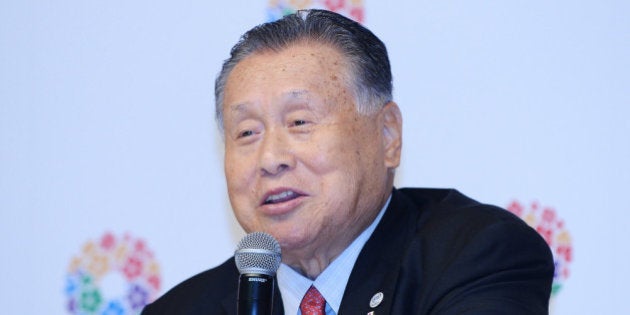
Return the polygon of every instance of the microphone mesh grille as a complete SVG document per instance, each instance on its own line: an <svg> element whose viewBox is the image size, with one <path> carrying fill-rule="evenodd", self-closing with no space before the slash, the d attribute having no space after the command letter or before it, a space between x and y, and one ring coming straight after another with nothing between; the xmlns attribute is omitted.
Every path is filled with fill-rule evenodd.
<svg viewBox="0 0 630 315"><path fill-rule="evenodd" d="M269 234L262 232L254 232L245 236L239 243L235 252L235 260L237 268L241 274L252 273L259 273L274 276L280 264L281 258L281 251L279 243Z"/></svg>

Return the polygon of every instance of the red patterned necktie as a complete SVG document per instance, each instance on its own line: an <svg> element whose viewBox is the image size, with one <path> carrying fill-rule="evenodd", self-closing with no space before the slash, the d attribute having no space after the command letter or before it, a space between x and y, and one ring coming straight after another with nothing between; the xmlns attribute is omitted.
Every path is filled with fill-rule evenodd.
<svg viewBox="0 0 630 315"><path fill-rule="evenodd" d="M324 298L317 289L313 286L311 286L303 298L300 305L300 310L303 315L325 315L325 306L326 302Z"/></svg>

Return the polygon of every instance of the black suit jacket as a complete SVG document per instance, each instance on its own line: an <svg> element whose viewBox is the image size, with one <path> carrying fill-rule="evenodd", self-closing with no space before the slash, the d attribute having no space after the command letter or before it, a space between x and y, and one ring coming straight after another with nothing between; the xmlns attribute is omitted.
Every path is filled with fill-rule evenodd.
<svg viewBox="0 0 630 315"><path fill-rule="evenodd" d="M547 314L554 266L550 249L541 237L521 220L503 209L478 203L454 190L438 189L402 189L393 191L392 199L381 221L362 250L351 273L342 301L338 315L363 315L373 311L375 315L388 314L402 315L411 314ZM147 315L167 314L188 315L215 314L236 315L236 294L239 275L232 258L221 265L197 275L178 285L145 309L142 314ZM281 298L277 286L274 302L274 315L284 314ZM383 302L374 308L370 308L370 299L378 292L383 293Z"/></svg>

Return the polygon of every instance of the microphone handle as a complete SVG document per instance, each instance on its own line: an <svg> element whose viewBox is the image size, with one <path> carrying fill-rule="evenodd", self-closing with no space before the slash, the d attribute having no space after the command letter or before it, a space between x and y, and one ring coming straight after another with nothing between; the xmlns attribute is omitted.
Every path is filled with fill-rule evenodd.
<svg viewBox="0 0 630 315"><path fill-rule="evenodd" d="M237 311L237 315L271 315L272 313L273 298L274 292L274 277L262 274L240 274L239 281Z"/></svg>

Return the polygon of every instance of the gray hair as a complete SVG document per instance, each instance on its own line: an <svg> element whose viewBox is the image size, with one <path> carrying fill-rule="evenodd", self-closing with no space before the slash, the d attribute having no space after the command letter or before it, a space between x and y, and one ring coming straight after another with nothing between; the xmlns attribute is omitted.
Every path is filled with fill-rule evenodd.
<svg viewBox="0 0 630 315"><path fill-rule="evenodd" d="M310 41L330 45L340 51L350 63L351 76L350 83L355 95L358 112L366 114L373 113L392 100L392 76L387 51L384 43L369 30L358 23L339 14L330 11L314 10L301 10L293 14L288 15L279 20L259 25L245 33L231 51L230 58L225 61L221 71L215 80L215 117L220 130L223 131L223 119L222 112L223 106L224 90L228 76L236 65L245 58L257 52L269 51L278 52L293 44L303 41Z"/></svg>

